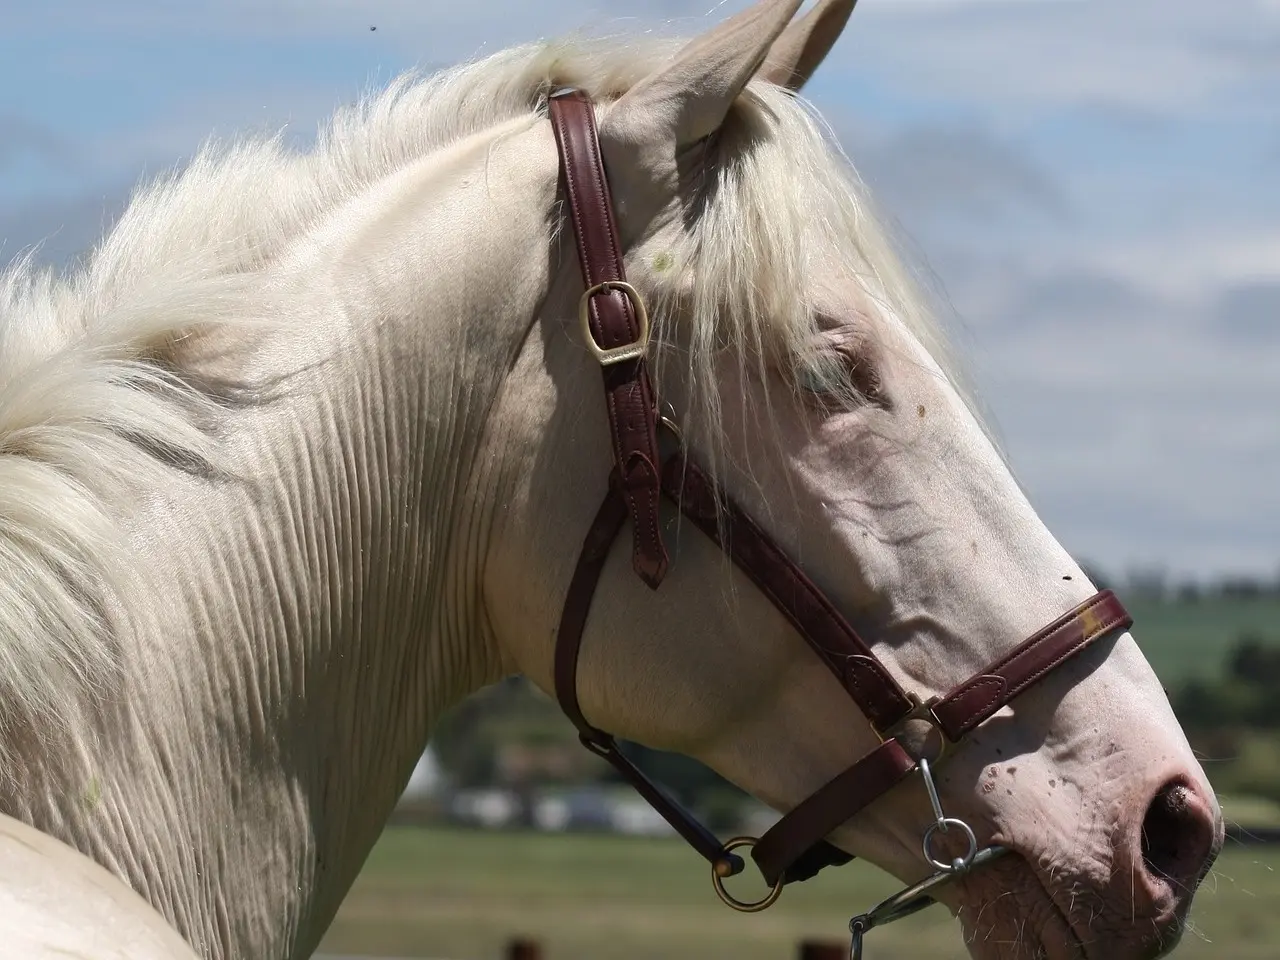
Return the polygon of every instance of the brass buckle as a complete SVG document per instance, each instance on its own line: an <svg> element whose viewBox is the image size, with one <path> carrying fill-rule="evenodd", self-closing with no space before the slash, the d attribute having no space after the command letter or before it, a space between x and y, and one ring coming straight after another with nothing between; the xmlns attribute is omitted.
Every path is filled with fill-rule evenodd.
<svg viewBox="0 0 1280 960"><path fill-rule="evenodd" d="M904 726L910 722L922 721L930 725L936 733L939 741L937 755L928 761L933 764L939 764L957 744L946 736L941 722L932 709L939 700L936 696L922 702L915 694L906 694L913 704L912 708L907 714L883 731L873 725L873 729L883 743L898 736Z"/></svg>
<svg viewBox="0 0 1280 960"><path fill-rule="evenodd" d="M781 875L772 888L762 899L752 902L742 901L735 898L725 889L723 882L725 876L730 875L729 862L722 858L712 864L712 879L714 888L721 901L735 910L745 913L751 913L763 911L775 903L780 896L784 886L784 879ZM739 847L752 847L758 842L758 838L743 836L728 840L723 846L723 852L728 853Z"/></svg>
<svg viewBox="0 0 1280 960"><path fill-rule="evenodd" d="M649 320L643 298L633 286L625 281L609 280L597 284L587 289L580 298L579 309L579 321L586 344L602 367L643 357L647 351L649 339ZM596 342L589 324L589 307L591 298L597 294L612 290L619 290L631 301L639 324L639 334L634 342L604 349Z"/></svg>

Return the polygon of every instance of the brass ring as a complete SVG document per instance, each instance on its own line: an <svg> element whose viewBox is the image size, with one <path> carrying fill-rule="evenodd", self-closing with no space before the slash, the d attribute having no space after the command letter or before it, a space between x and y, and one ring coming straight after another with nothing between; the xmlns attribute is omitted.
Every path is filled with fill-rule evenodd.
<svg viewBox="0 0 1280 960"><path fill-rule="evenodd" d="M933 710L938 698L934 698L921 702L916 696L908 694L909 698L913 703L913 707L907 714L883 731L873 724L872 728L882 743L899 736L906 723L921 721L927 723L938 736L939 744L935 756L929 759L930 764L940 764L957 744L950 740L944 731L942 723Z"/></svg>
<svg viewBox="0 0 1280 960"><path fill-rule="evenodd" d="M579 306L579 321L586 344L600 365L607 366L628 360L638 359L646 355L649 339L649 320L646 307L640 293L630 284L624 281L608 280L591 286L581 296ZM639 328L637 338L634 342L604 349L596 342L590 327L590 301L596 294L608 292L616 289L631 301Z"/></svg>
<svg viewBox="0 0 1280 960"><path fill-rule="evenodd" d="M721 901L734 910L745 913L751 913L763 911L775 903L781 895L784 884L784 878L780 876L771 890L760 901L748 902L738 900L728 893L723 884L723 878L712 863L712 876L713 886ZM739 847L752 847L758 842L757 838L743 836L731 839L724 844L723 851L727 853Z"/></svg>

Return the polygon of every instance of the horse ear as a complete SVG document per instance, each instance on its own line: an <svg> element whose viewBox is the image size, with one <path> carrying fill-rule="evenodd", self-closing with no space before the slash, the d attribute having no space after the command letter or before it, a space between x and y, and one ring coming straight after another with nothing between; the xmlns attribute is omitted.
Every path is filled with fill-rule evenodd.
<svg viewBox="0 0 1280 960"><path fill-rule="evenodd" d="M609 112L608 125L655 132L679 148L696 142L718 130L735 99L762 66L772 47L802 4L804 0L761 0L686 44L670 62L628 90Z"/></svg>
<svg viewBox="0 0 1280 960"><path fill-rule="evenodd" d="M826 57L846 26L858 0L819 0L812 10L798 20L790 24L771 46L764 64L758 72L757 77L798 92L808 81Z"/></svg>

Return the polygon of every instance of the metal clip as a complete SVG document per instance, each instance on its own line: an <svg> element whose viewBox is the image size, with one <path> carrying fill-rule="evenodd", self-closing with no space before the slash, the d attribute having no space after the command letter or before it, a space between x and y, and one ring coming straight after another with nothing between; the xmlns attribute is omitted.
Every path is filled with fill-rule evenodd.
<svg viewBox="0 0 1280 960"><path fill-rule="evenodd" d="M850 960L862 960L864 935L873 928L902 919L933 904L932 890L1008 852L1003 846L989 846L979 850L974 832L964 821L946 816L933 778L931 766L926 758L917 762L934 813L934 821L925 831L922 843L924 857L934 867L936 872L881 902L865 913L853 917L850 921ZM946 833L953 828L959 829L968 840L969 848L965 855L946 862L934 857L930 846L936 833Z"/></svg>
<svg viewBox="0 0 1280 960"><path fill-rule="evenodd" d="M922 758L918 762L918 768L921 773L935 817L935 822L926 829L922 842L922 851L925 859L939 872L959 875L968 870L978 851L978 845L975 834L968 824L961 820L945 816L928 761ZM937 833L947 833L952 826L959 829L968 841L968 848L964 856L953 858L950 862L937 859L932 853L931 844Z"/></svg>

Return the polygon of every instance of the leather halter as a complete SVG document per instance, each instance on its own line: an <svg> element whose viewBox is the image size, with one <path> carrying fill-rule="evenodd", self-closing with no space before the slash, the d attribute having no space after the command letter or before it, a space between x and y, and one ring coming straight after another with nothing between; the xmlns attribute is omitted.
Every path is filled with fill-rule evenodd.
<svg viewBox="0 0 1280 960"><path fill-rule="evenodd" d="M648 321L640 295L626 282L610 192L597 137L592 101L579 90L553 93L548 106L560 156L563 183L585 286L579 310L588 347L601 364L615 457L607 492L587 534L564 602L555 651L554 680L558 700L588 749L610 762L678 833L712 864L718 890L729 905L744 910L762 909L774 901L785 883L808 879L825 867L853 859L823 839L922 765L896 736L909 720L925 720L950 747L1049 672L1102 637L1132 625L1133 620L1110 589L1095 594L944 695L923 703L907 694L832 603L789 556L680 449L662 462L657 449L662 422L647 369ZM575 687L578 654L593 595L611 546L629 519L633 530L633 568L656 591L669 564L658 522L659 499L664 496L716 543L771 601L834 674L880 736L880 744L784 816L757 841L744 837L724 844L622 754L614 737L588 723L580 708ZM773 892L753 905L728 898L718 880L741 872L744 862L731 849L746 845Z"/></svg>

